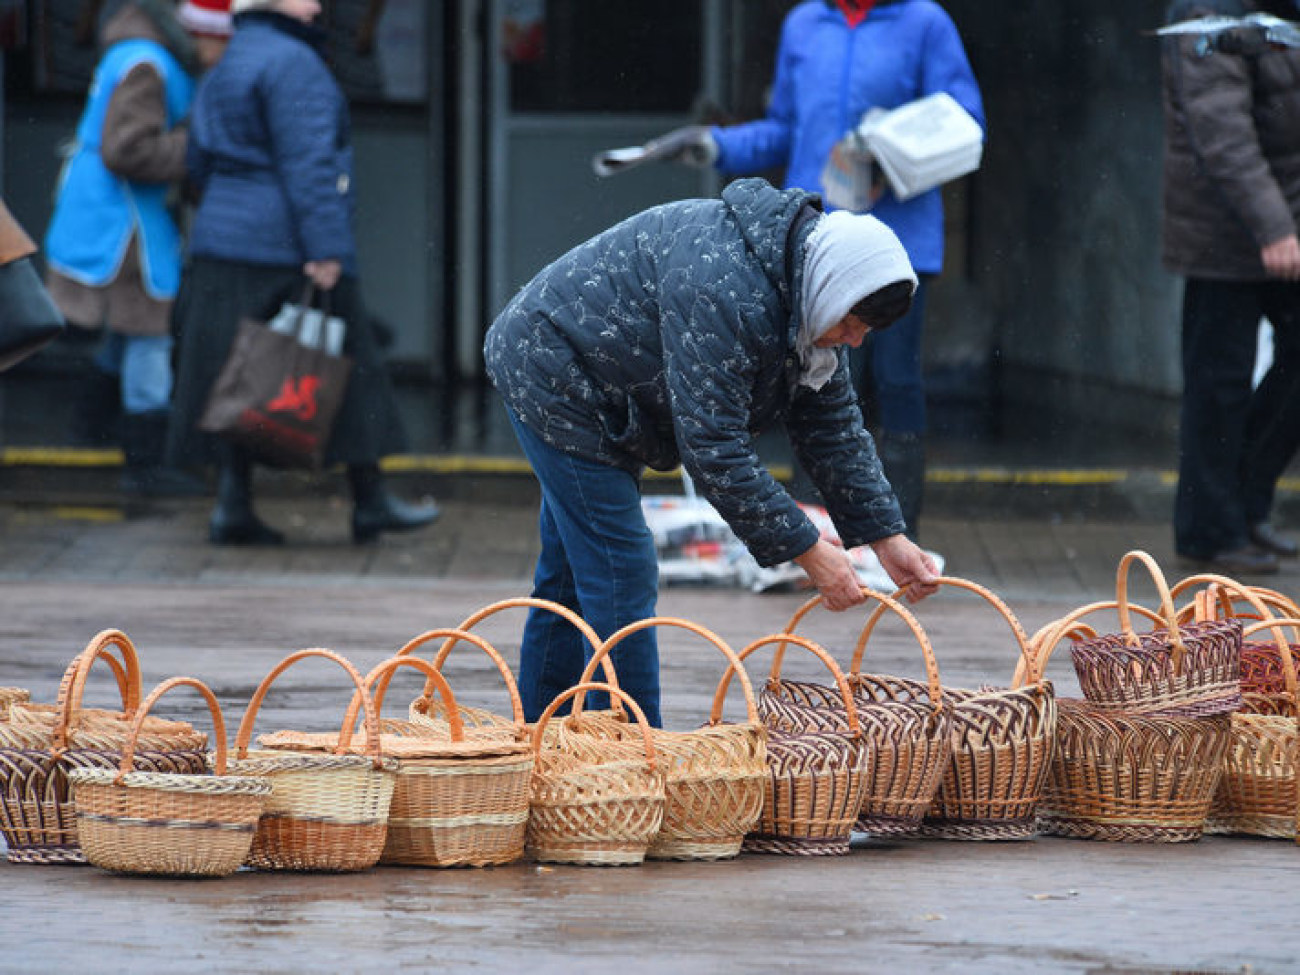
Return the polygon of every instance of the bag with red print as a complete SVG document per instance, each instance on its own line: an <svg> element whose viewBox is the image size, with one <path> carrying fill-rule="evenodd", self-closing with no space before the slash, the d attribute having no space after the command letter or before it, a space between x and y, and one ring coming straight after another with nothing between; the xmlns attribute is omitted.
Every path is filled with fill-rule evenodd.
<svg viewBox="0 0 1300 975"><path fill-rule="evenodd" d="M271 322L242 318L229 356L214 385L199 424L200 429L220 435L249 451L257 461L276 467L320 470L337 412L342 403L352 362L341 354L343 322L329 314L328 292L321 296L319 309L315 287L308 284L298 304L286 304Z"/></svg>

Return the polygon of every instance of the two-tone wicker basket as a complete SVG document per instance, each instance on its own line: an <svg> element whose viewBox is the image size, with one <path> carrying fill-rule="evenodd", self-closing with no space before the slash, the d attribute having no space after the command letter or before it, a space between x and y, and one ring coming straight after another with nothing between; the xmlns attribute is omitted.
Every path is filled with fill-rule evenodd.
<svg viewBox="0 0 1300 975"><path fill-rule="evenodd" d="M1119 561L1116 596L1122 632L1073 643L1070 653L1084 698L1097 710L1126 715L1202 717L1230 714L1242 706L1240 682L1241 624L1235 620L1211 620L1179 626L1171 592L1156 561L1143 551L1130 551ZM1131 625L1128 592L1128 568L1137 561L1147 568L1159 592L1164 628L1138 635Z"/></svg>
<svg viewBox="0 0 1300 975"><path fill-rule="evenodd" d="M1227 715L1207 717L1132 714L1110 709L1100 709L1087 700L1059 699L1056 743L1038 811L1039 830L1045 833L1074 838L1120 842L1170 843L1197 840L1203 835L1229 743L1230 719ZM1038 637L1038 666L1043 670L1055 646L1064 638L1097 641L1095 630L1075 619L1065 619Z"/></svg>
<svg viewBox="0 0 1300 975"><path fill-rule="evenodd" d="M847 855L866 789L872 778L874 755L859 722L857 707L847 681L834 659L818 644L796 634L782 633L755 640L736 655L741 662L765 646L775 646L779 655L790 645L808 650L827 667L840 694L840 707L845 719L843 727L793 727L785 729L768 726L767 771L763 810L755 829L744 839L744 851L806 856ZM734 666L725 674L716 694L725 694Z"/></svg>
<svg viewBox="0 0 1300 975"><path fill-rule="evenodd" d="M386 843L388 815L396 777L396 764L380 756L380 731L377 713L360 674L348 660L327 649L309 648L289 654L272 669L254 691L237 732L232 773L266 778L274 787L260 818L247 863L256 869L342 872L365 870L377 863ZM365 708L366 755L351 754L339 748L335 753L311 753L271 749L248 752L256 717L271 686L292 665L311 658L323 658L340 666L348 675Z"/></svg>
<svg viewBox="0 0 1300 975"><path fill-rule="evenodd" d="M12 704L10 721L0 723L0 831L7 845L9 862L51 864L86 862L78 841L75 815L67 773L74 768L117 768L128 739L134 742L136 768L142 771L173 774L204 773L207 769L207 736L187 723L160 719L146 713L132 736L140 706L141 675L136 650L124 632L110 628L95 635L63 672L56 705ZM113 672L122 700L122 711L83 708L81 703L87 679L95 662L104 661Z"/></svg>
<svg viewBox="0 0 1300 975"><path fill-rule="evenodd" d="M163 682L151 692L134 718L118 768L75 768L69 773L74 797L79 843L89 863L116 872L176 876L226 876L236 871L247 857L263 804L272 787L265 778L227 775L225 726L217 700L208 687L194 678L176 677ZM184 684L200 690L212 714L216 750L212 774L141 771L134 766L136 745L148 711L165 692Z"/></svg>
<svg viewBox="0 0 1300 975"><path fill-rule="evenodd" d="M863 588L863 594L880 605L859 636L846 680L853 696L857 718L872 758L855 829L880 836L916 833L940 785L949 760L952 725L952 709L940 682L938 667L929 638L912 613L895 598ZM848 714L839 687L814 682L791 680L782 676L784 647L778 644L768 681L759 696L759 711L769 728L788 732L849 730ZM872 626L886 609L903 619L920 648L927 680L919 681L882 674L866 674L861 671ZM787 623L783 631L792 634L803 619L823 601L818 595L804 603Z"/></svg>
<svg viewBox="0 0 1300 975"><path fill-rule="evenodd" d="M737 723L722 721L724 697L716 694L708 721L702 728L686 731L653 729L648 730L666 775L666 803L662 827L647 850L647 858L671 860L720 860L738 855L745 835L755 827L762 809L767 772L766 755L767 733L758 715L751 682L734 651L715 633L690 621L667 617L654 617L632 623L613 634L589 661L580 683L588 683L619 643L633 634L652 627L677 627L699 635L719 651L738 675L746 707L746 721ZM640 730L622 720L588 719L581 697L575 699L571 721L556 723L557 731L553 746L582 759L595 760L614 751L610 738L624 741L624 758L633 759L640 750Z"/></svg>
<svg viewBox="0 0 1300 975"><path fill-rule="evenodd" d="M666 782L644 714L631 697L611 684L580 683L557 696L547 707L533 728L532 742L536 763L532 779L527 849L538 862L615 866L641 864L651 843L660 832L664 815ZM604 753L585 741L582 755L566 750L559 735L547 736L551 720L565 703L587 693L604 691L631 711L641 732L642 755L630 756L621 739L604 739Z"/></svg>

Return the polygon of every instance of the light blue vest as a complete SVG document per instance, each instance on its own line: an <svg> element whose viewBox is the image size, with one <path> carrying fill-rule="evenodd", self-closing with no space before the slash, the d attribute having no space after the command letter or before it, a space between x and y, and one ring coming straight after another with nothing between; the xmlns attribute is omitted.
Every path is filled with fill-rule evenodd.
<svg viewBox="0 0 1300 975"><path fill-rule="evenodd" d="M98 65L76 135L76 145L60 176L57 204L43 245L48 265L63 275L87 285L103 286L115 279L134 233L138 233L143 278L147 293L160 300L175 297L180 281L182 247L180 234L166 207L167 183L132 182L117 176L105 167L100 154L103 124L113 92L129 71L143 61L155 66L164 82L167 129L175 127L187 114L194 92L194 82L171 53L159 43L143 38L114 43Z"/></svg>

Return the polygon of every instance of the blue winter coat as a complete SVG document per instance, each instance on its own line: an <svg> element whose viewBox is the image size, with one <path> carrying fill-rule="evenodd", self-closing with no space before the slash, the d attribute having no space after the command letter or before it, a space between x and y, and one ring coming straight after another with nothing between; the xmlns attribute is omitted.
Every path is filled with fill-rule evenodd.
<svg viewBox="0 0 1300 975"><path fill-rule="evenodd" d="M852 29L840 9L821 0L811 0L794 8L784 20L768 114L761 120L712 130L719 147L718 169L726 173L748 173L784 166L786 185L822 192L821 174L835 143L873 107L889 109L937 92L947 92L982 124L984 119L981 97L956 27L943 9L931 0L881 0L862 23ZM888 190L871 212L896 232L917 272L940 272L943 256L943 207L939 188L900 203Z"/></svg>
<svg viewBox="0 0 1300 975"><path fill-rule="evenodd" d="M572 250L540 272L506 307L489 330L484 349L487 371L515 416L555 448L639 474L644 466L666 471L680 464L762 565L778 564L803 553L817 541L819 533L757 457L754 440L760 431L781 420L846 544L851 547L904 531L904 524L858 410L844 355L832 380L817 391L798 386L797 333L806 241L817 199L800 190L778 190L753 177L730 184L719 200L687 200L662 205L633 216Z"/></svg>
<svg viewBox="0 0 1300 975"><path fill-rule="evenodd" d="M355 248L352 225L352 153L347 105L341 90L311 42L312 34L287 17L269 13L248 13L236 17L236 29L223 58L202 80L193 105L187 165L202 194L190 238L193 255L272 266L297 266L309 260L339 259L348 273L355 273Z"/></svg>

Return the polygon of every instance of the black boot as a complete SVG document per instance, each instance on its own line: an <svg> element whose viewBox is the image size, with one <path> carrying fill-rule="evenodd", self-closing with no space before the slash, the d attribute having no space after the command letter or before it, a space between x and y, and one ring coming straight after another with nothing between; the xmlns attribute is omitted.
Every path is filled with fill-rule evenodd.
<svg viewBox="0 0 1300 975"><path fill-rule="evenodd" d="M208 489L203 481L180 470L163 466L163 455L169 414L165 409L136 414L123 414L121 418L121 439L125 460L125 467L121 480L121 488L125 493L145 497L191 497L207 495Z"/></svg>
<svg viewBox="0 0 1300 975"><path fill-rule="evenodd" d="M70 436L79 445L90 447L110 447L120 442L119 428L122 413L120 377L106 372L97 367L92 367L82 382L78 385L70 417Z"/></svg>
<svg viewBox="0 0 1300 975"><path fill-rule="evenodd" d="M388 492L377 464L349 464L348 475L354 501L352 517L352 535L354 543L372 542L381 532L413 530L432 523L441 515L438 505L432 501L421 504L412 504L396 498Z"/></svg>
<svg viewBox="0 0 1300 975"><path fill-rule="evenodd" d="M211 515L209 538L214 545L276 546L285 544L285 536L267 525L257 517L252 508L252 464L245 452L228 446L220 467L218 482L217 504Z"/></svg>
<svg viewBox="0 0 1300 975"><path fill-rule="evenodd" d="M898 434L885 432L880 435L877 441L878 452L886 476L900 505L906 526L906 534L914 543L919 541L919 518L921 511L925 477L925 457L924 442L921 434L909 433Z"/></svg>

